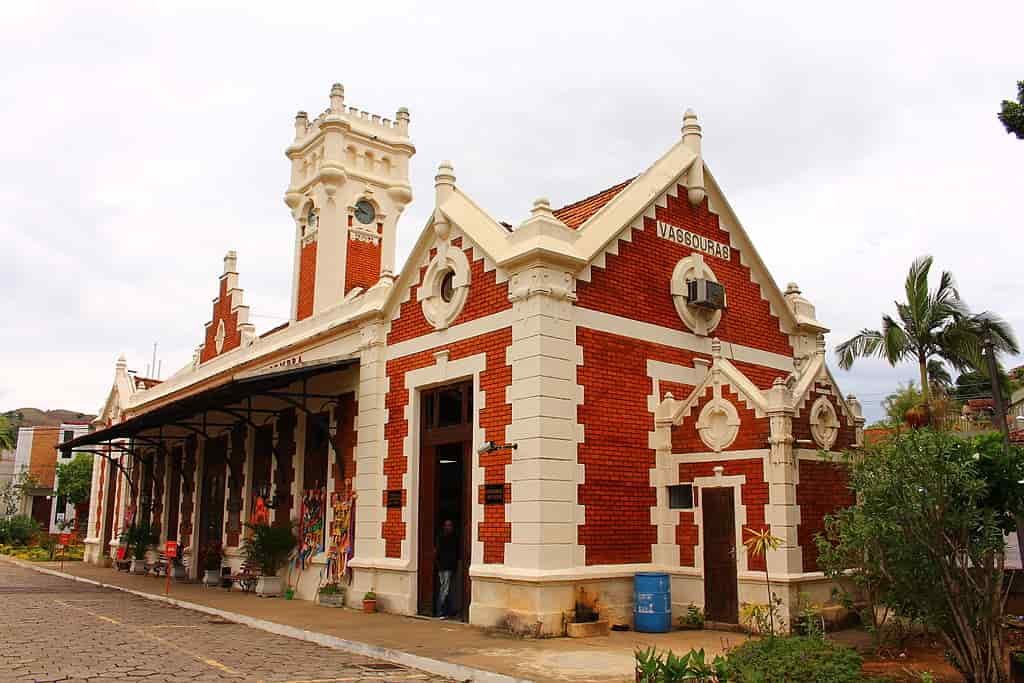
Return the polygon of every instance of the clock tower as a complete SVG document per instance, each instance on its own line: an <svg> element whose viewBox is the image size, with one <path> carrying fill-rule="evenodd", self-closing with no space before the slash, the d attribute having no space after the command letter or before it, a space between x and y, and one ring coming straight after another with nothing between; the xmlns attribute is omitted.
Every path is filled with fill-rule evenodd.
<svg viewBox="0 0 1024 683"><path fill-rule="evenodd" d="M330 90L330 106L312 121L303 110L295 116L295 139L285 152L292 164L290 184L284 196L295 223L294 261L291 320L301 320L328 309L376 284L383 273L394 272L396 227L399 216L412 197L408 166L415 149L408 136L409 112L403 106L391 120L345 104L344 86L335 83Z"/></svg>

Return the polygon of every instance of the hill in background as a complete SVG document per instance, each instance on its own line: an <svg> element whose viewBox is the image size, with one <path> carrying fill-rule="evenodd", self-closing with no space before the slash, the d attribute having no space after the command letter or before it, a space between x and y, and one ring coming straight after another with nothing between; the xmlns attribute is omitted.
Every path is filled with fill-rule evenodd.
<svg viewBox="0 0 1024 683"><path fill-rule="evenodd" d="M7 417L13 429L16 430L20 427L49 426L57 426L63 422L89 422L96 416L71 410L59 409L45 411L35 408L23 407L3 413Z"/></svg>

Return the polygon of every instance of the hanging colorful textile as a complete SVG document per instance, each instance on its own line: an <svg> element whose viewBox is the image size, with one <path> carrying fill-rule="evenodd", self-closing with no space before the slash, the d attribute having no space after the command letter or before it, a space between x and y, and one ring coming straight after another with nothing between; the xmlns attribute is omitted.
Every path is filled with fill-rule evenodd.
<svg viewBox="0 0 1024 683"><path fill-rule="evenodd" d="M300 520L299 549L295 561L297 568L304 569L313 556L324 551L324 525L325 501L326 493L324 489L309 489L304 492L301 508Z"/></svg>
<svg viewBox="0 0 1024 683"><path fill-rule="evenodd" d="M253 526L269 525L269 511L263 497L259 495L254 496L253 508L253 512L250 518L250 524Z"/></svg>
<svg viewBox="0 0 1024 683"><path fill-rule="evenodd" d="M332 515L332 521L330 527L330 533L331 541L329 554L328 581L336 584L342 576L346 576L348 571L348 561L351 559L354 545L352 541L354 530L354 509L355 495L342 492L336 492L331 495Z"/></svg>

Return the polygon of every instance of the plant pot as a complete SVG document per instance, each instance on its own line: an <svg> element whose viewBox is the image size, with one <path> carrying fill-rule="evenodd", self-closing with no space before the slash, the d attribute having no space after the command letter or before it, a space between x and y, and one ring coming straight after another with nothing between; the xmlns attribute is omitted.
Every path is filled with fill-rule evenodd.
<svg viewBox="0 0 1024 683"><path fill-rule="evenodd" d="M566 635L571 638L583 638L609 635L610 627L608 620L600 620L593 622L570 622L566 624Z"/></svg>
<svg viewBox="0 0 1024 683"><path fill-rule="evenodd" d="M364 599L362 603L363 607L363 612L368 614L371 613L375 613L377 610L377 599Z"/></svg>
<svg viewBox="0 0 1024 683"><path fill-rule="evenodd" d="M345 602L345 592L337 592L339 593L318 594L318 603L323 606L334 607L343 607Z"/></svg>
<svg viewBox="0 0 1024 683"><path fill-rule="evenodd" d="M260 576L257 581L255 592L259 597L276 597L282 595L283 581L280 577L272 576Z"/></svg>
<svg viewBox="0 0 1024 683"><path fill-rule="evenodd" d="M146 575L146 564L144 559L131 559L130 572L137 575Z"/></svg>
<svg viewBox="0 0 1024 683"><path fill-rule="evenodd" d="M219 570L211 569L205 569L203 576L202 583L207 586L215 586L219 584L221 575Z"/></svg>

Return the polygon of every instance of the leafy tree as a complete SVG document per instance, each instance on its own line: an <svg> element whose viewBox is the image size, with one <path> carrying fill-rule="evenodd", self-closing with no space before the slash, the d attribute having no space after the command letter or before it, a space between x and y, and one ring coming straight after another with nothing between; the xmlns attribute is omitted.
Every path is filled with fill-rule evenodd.
<svg viewBox="0 0 1024 683"><path fill-rule="evenodd" d="M11 420L6 413L0 416L0 450L14 450L17 439L17 433Z"/></svg>
<svg viewBox="0 0 1024 683"><path fill-rule="evenodd" d="M1005 534L1015 529L1015 516L1024 511L1024 451L1016 447L1004 448L999 434L986 434L970 440L923 428L868 447L862 456L851 460L851 488L857 493L857 505L827 518L826 533L818 538L822 568L834 578L850 570L852 580L870 591L877 602L887 605L903 616L919 619L941 634L953 663L969 681L1007 682L1001 626L1008 588L1004 583Z"/></svg>
<svg viewBox="0 0 1024 683"><path fill-rule="evenodd" d="M89 500L91 488L93 462L89 455L78 453L70 462L57 464L57 496L65 496L68 501L74 505L78 505Z"/></svg>
<svg viewBox="0 0 1024 683"><path fill-rule="evenodd" d="M859 357L881 357L894 366L903 361L914 361L918 364L923 403L930 403L931 384L928 368L938 369L932 362L941 359L957 370L982 369L984 365L981 353L983 334L991 335L997 352L1017 353L1018 349L1012 331L1006 323L989 312L972 315L959 296L952 273L942 271L937 289L929 290L929 274L933 261L931 256L915 259L910 268L905 283L906 302L896 302L897 319L887 314L882 316L881 330L865 329L835 349L841 367L848 370Z"/></svg>
<svg viewBox="0 0 1024 683"><path fill-rule="evenodd" d="M887 415L887 426L893 426L897 428L903 424L905 413L922 403L922 394L913 380L904 384L900 382L896 391L890 394L883 400L882 405Z"/></svg>
<svg viewBox="0 0 1024 683"><path fill-rule="evenodd" d="M1024 81L1017 81L1018 94L1016 102L1011 100L1003 100L1000 113L997 116L1009 134L1013 134L1019 139L1024 139Z"/></svg>

